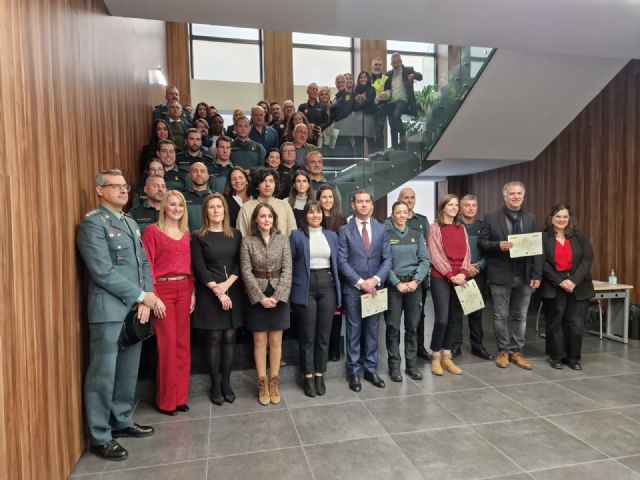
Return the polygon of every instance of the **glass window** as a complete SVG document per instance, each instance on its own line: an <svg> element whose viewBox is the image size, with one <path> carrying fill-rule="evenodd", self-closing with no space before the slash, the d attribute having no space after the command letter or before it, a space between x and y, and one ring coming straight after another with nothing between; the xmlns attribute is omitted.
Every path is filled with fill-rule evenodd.
<svg viewBox="0 0 640 480"><path fill-rule="evenodd" d="M294 32L292 34L292 44L303 44L315 47L341 47L351 49L351 38L349 37L314 34L309 34Z"/></svg>
<svg viewBox="0 0 640 480"><path fill-rule="evenodd" d="M435 54L435 44L431 43L415 42L402 41L398 41L388 40L387 43L387 51L392 53L397 51L398 52L414 52L424 54Z"/></svg>
<svg viewBox="0 0 640 480"><path fill-rule="evenodd" d="M492 48L480 47L475 46L471 46L470 49L470 56L473 57L484 58L488 57L492 50Z"/></svg>
<svg viewBox="0 0 640 480"><path fill-rule="evenodd" d="M259 45L236 43L229 43L221 41L192 40L192 51L193 60L192 69L192 78L200 80L211 80L261 83L261 58Z"/></svg>
<svg viewBox="0 0 640 480"><path fill-rule="evenodd" d="M314 82L321 86L326 86L333 87L335 84L335 75L351 71L351 52L345 52L317 49L293 48L293 80L295 85L307 85Z"/></svg>
<svg viewBox="0 0 640 480"><path fill-rule="evenodd" d="M192 35L197 36L204 36L220 38L237 39L259 41L260 37L258 29L221 26L198 24L192 24Z"/></svg>

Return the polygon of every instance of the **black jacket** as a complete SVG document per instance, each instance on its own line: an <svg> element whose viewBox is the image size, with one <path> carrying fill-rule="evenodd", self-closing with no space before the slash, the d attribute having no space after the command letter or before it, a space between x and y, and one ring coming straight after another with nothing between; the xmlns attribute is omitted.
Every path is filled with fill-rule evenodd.
<svg viewBox="0 0 640 480"><path fill-rule="evenodd" d="M409 74L414 74L414 81L420 81L424 78L421 73L415 71L413 67L402 66L402 77L408 101L409 110L409 114L415 115L417 111L417 107L413 84L413 81L408 80ZM389 70L387 73L387 79L384 86L384 91L391 91L391 87L393 74L393 70Z"/></svg>
<svg viewBox="0 0 640 480"><path fill-rule="evenodd" d="M510 285L512 277L511 259L508 251L503 253L498 246L501 241L506 241L509 233L503 208L485 216L482 228L479 233L478 242L487 259L487 278L490 283L501 285ZM525 265L525 280L528 284L532 280L541 280L543 259L542 255L524 257ZM533 215L522 209L522 233L532 233L540 230L536 228Z"/></svg>
<svg viewBox="0 0 640 480"><path fill-rule="evenodd" d="M555 267L555 250L556 244L555 233L551 231L544 231L543 236L543 247L544 257L542 282L539 291L542 298L556 298L558 284L567 279L571 280L576 286L573 292L577 300L589 300L595 296L591 274L591 269L593 258L593 248L585 236L577 232L567 233L567 238L570 242L572 253L572 263L570 272L558 272Z"/></svg>

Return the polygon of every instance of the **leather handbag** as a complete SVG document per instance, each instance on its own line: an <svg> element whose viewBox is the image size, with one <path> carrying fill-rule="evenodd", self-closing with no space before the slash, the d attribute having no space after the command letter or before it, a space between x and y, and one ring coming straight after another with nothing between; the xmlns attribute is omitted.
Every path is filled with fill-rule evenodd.
<svg viewBox="0 0 640 480"><path fill-rule="evenodd" d="M153 335L153 331L151 319L143 325L137 317L137 310L134 309L129 312L123 323L122 328L117 343L119 351L145 340Z"/></svg>

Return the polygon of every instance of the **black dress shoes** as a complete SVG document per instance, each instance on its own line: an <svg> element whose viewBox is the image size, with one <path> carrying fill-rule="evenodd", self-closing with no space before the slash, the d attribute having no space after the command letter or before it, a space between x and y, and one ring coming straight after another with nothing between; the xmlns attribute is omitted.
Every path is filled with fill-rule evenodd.
<svg viewBox="0 0 640 480"><path fill-rule="evenodd" d="M349 376L349 387L352 391L356 392L360 392L362 388L361 382L358 374L354 374Z"/></svg>
<svg viewBox="0 0 640 480"><path fill-rule="evenodd" d="M324 395L326 392L326 387L324 381L324 376L322 375L319 376L317 375L314 376L315 390L317 395L320 396Z"/></svg>
<svg viewBox="0 0 640 480"><path fill-rule="evenodd" d="M385 382L381 379L377 373L378 372L369 372L365 371L364 375L364 379L368 381L373 385L378 388L385 388Z"/></svg>
<svg viewBox="0 0 640 480"><path fill-rule="evenodd" d="M416 368L406 368L405 372L411 379L416 380L422 380L423 378L421 371Z"/></svg>
<svg viewBox="0 0 640 480"><path fill-rule="evenodd" d="M488 361L494 360L495 357L486 350L484 346L483 346L476 348L472 348L472 354L476 356L485 360L490 360Z"/></svg>
<svg viewBox="0 0 640 480"><path fill-rule="evenodd" d="M91 452L105 460L116 461L120 461L128 459L128 453L126 449L120 445L117 441L113 439L103 445L91 446L90 449Z"/></svg>
<svg viewBox="0 0 640 480"><path fill-rule="evenodd" d="M424 346L420 346L419 348L418 346L417 356L425 360L430 361L432 360L432 354L425 349Z"/></svg>
<svg viewBox="0 0 640 480"><path fill-rule="evenodd" d="M150 426L142 426L135 423L133 425L127 428L118 430L112 430L112 438L133 437L137 438L150 436L154 434L154 428Z"/></svg>
<svg viewBox="0 0 640 480"><path fill-rule="evenodd" d="M190 411L190 408L187 403L182 405L178 405L176 408L177 411L186 413Z"/></svg>
<svg viewBox="0 0 640 480"><path fill-rule="evenodd" d="M402 382L402 376L399 370L394 370L390 372L390 379L394 382Z"/></svg>
<svg viewBox="0 0 640 480"><path fill-rule="evenodd" d="M165 410L158 408L156 408L158 412L168 416L176 416L177 414L177 410Z"/></svg>
<svg viewBox="0 0 640 480"><path fill-rule="evenodd" d="M564 368L562 362L559 360L554 359L550 359L549 362L550 366L555 369L562 369Z"/></svg>
<svg viewBox="0 0 640 480"><path fill-rule="evenodd" d="M316 392L314 378L312 377L306 377L306 375L303 379L303 390L306 396L311 397L313 397L312 398L316 396Z"/></svg>
<svg viewBox="0 0 640 480"><path fill-rule="evenodd" d="M328 360L332 362L336 362L340 360L340 354L339 350L338 352L333 351L332 353L330 350Z"/></svg>
<svg viewBox="0 0 640 480"><path fill-rule="evenodd" d="M577 361L569 361L568 360L567 365L573 370L579 371L583 369L582 368L581 363Z"/></svg>

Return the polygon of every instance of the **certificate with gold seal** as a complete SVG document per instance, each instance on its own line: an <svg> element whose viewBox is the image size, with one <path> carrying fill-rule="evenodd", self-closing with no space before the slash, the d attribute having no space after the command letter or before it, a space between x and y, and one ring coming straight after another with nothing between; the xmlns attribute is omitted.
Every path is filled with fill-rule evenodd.
<svg viewBox="0 0 640 480"><path fill-rule="evenodd" d="M375 314L382 313L388 309L388 292L387 287L383 289L377 290L376 295L368 294L361 295L361 317L365 318Z"/></svg>
<svg viewBox="0 0 640 480"><path fill-rule="evenodd" d="M516 258L539 255L543 255L542 242L542 233L540 232L526 234L508 235L508 241L514 245L509 249L510 258Z"/></svg>
<svg viewBox="0 0 640 480"><path fill-rule="evenodd" d="M476 281L473 279L467 281L466 286L456 286L454 287L462 308L464 315L467 315L485 307L482 295Z"/></svg>

